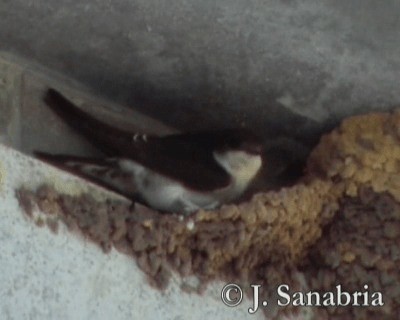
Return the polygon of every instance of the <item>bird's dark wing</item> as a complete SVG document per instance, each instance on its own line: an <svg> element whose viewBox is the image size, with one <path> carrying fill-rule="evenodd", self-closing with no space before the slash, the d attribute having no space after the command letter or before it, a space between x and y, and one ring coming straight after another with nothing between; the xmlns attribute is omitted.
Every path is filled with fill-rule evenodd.
<svg viewBox="0 0 400 320"><path fill-rule="evenodd" d="M145 139L140 137L135 140L135 133L113 127L91 116L79 108L54 89L49 89L46 94L44 100L56 114L60 116L68 125L84 136L95 146L110 156L131 159L161 174L180 182L189 188L199 191L207 191L227 187L231 181L230 176L215 161L212 154L214 141L208 133L197 133L192 135L176 134L163 137L149 136Z"/></svg>
<svg viewBox="0 0 400 320"><path fill-rule="evenodd" d="M132 154L128 154L131 158L151 169L166 176L179 181L187 187L194 190L201 191L208 191L223 188L229 185L231 181L231 177L221 166L217 164L213 156L213 149L197 143L194 141L187 141L185 135L174 135L163 137L150 137L146 143L143 143L140 149L132 150Z"/></svg>
<svg viewBox="0 0 400 320"><path fill-rule="evenodd" d="M96 147L107 154L113 156L120 156L131 144L133 135L130 132L113 127L93 117L79 108L57 91L49 88L44 97L45 102L62 120L92 143Z"/></svg>

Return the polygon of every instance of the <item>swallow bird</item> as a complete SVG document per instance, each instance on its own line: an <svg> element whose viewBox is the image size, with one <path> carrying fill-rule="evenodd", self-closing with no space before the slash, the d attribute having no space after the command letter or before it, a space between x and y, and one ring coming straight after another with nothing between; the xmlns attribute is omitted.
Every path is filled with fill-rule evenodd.
<svg viewBox="0 0 400 320"><path fill-rule="evenodd" d="M230 129L174 134L163 136L141 135L114 127L93 117L78 107L54 89L48 89L43 100L59 117L77 132L83 135L96 147L107 155L103 158L88 158L65 155L55 155L37 152L39 158L52 164L86 177L129 197L138 196L154 209L184 214L189 214L200 209L213 209L242 195L263 165L263 143L256 135L244 129Z"/></svg>

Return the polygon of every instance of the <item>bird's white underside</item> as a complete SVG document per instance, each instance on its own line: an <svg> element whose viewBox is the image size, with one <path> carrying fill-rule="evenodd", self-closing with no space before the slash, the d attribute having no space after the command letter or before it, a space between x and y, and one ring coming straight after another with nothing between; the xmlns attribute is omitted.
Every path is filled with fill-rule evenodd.
<svg viewBox="0 0 400 320"><path fill-rule="evenodd" d="M214 158L232 177L232 183L228 186L224 188L207 192L200 192L191 190L185 187L179 182L154 172L135 162L127 159L118 161L120 168L128 172L133 173L136 186L145 200L153 207L157 209L188 214L202 208L205 209L213 209L221 204L234 199L241 195L255 176L261 167L262 161L260 155L252 155L242 151L230 151L223 153L214 153Z"/></svg>

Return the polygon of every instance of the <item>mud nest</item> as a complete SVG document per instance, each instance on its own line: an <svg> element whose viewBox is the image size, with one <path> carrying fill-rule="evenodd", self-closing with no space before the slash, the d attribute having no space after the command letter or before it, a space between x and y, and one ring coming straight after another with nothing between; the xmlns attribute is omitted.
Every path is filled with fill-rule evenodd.
<svg viewBox="0 0 400 320"><path fill-rule="evenodd" d="M56 232L59 221L64 221L72 230L77 230L100 245L106 251L113 247L136 258L137 263L149 277L151 283L162 289L167 285L172 270L184 276L195 275L200 279L200 291L209 280L218 279L240 283L244 286L251 284L260 284L269 290L268 294L273 296L277 285L290 282L291 289L330 290L338 283L348 290L361 290L366 283L375 291L381 291L386 305L375 309L343 307L315 308L312 312L323 319L363 319L370 313L383 319L398 319L400 310L400 273L399 269L400 211L400 113L377 113L345 119L339 128L324 136L309 157L305 176L293 187L254 195L250 201L236 205L226 205L215 211L200 211L189 217L161 214L140 205L132 206L114 201L97 202L90 195L70 196L57 193L51 186L44 186L34 191L21 188L17 193L20 203L31 217L36 205L47 216L35 220L39 224L46 224ZM275 317L282 313L299 312L299 308L287 308L275 309L268 307L266 311L270 317Z"/></svg>

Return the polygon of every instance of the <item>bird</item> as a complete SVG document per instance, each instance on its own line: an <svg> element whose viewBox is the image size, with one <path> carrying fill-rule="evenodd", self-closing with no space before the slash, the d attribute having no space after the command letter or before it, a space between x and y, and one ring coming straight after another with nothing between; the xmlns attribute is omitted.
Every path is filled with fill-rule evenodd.
<svg viewBox="0 0 400 320"><path fill-rule="evenodd" d="M106 155L94 158L59 154L54 154L37 151L36 156L42 160L91 180L127 197L139 199L152 208L160 211L188 215L201 209L211 210L237 199L243 194L260 171L264 164L263 153L264 147L262 139L249 130L242 128L230 128L169 134L163 136L139 134L110 125L85 112L62 94L53 88L47 88L43 99L47 106L69 126Z"/></svg>

